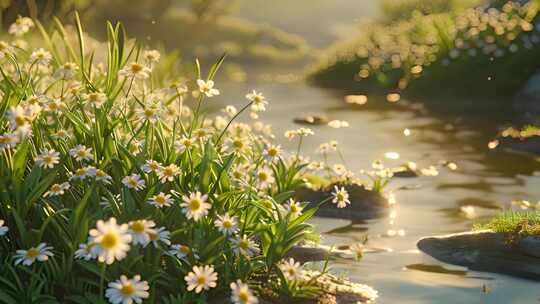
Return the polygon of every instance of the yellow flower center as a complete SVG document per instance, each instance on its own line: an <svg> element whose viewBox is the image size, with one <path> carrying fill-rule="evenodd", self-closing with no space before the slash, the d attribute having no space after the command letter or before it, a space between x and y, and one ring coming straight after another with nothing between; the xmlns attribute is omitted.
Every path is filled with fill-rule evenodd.
<svg viewBox="0 0 540 304"><path fill-rule="evenodd" d="M293 268L289 268L287 271L290 276L295 276L296 272L297 271Z"/></svg>
<svg viewBox="0 0 540 304"><path fill-rule="evenodd" d="M268 150L268 155L272 157L273 157L277 156L278 152L277 149L273 148L272 148Z"/></svg>
<svg viewBox="0 0 540 304"><path fill-rule="evenodd" d="M24 116L16 116L15 118L15 122L17 126L21 126L25 124L26 122L26 120Z"/></svg>
<svg viewBox="0 0 540 304"><path fill-rule="evenodd" d="M163 174L166 176L173 176L174 172L175 171L171 168L168 167L164 169Z"/></svg>
<svg viewBox="0 0 540 304"><path fill-rule="evenodd" d="M77 169L77 170L75 175L81 177L79 176L84 176L86 173L86 169L84 168L81 168Z"/></svg>
<svg viewBox="0 0 540 304"><path fill-rule="evenodd" d="M200 209L202 202L198 199L192 199L191 201L190 199L189 207L192 211L196 211Z"/></svg>
<svg viewBox="0 0 540 304"><path fill-rule="evenodd" d="M56 184L55 184L51 187L51 191L54 192L60 192L61 190L61 189L60 185Z"/></svg>
<svg viewBox="0 0 540 304"><path fill-rule="evenodd" d="M345 197L343 194L344 193L337 193L336 197L338 201L344 201Z"/></svg>
<svg viewBox="0 0 540 304"><path fill-rule="evenodd" d="M143 221L134 221L136 222L132 223L132 230L136 233L143 233L145 230L145 226Z"/></svg>
<svg viewBox="0 0 540 304"><path fill-rule="evenodd" d="M120 288L120 293L125 296L128 296L132 295L135 291L135 289L131 283L129 283L124 285L123 285L121 289Z"/></svg>
<svg viewBox="0 0 540 304"><path fill-rule="evenodd" d="M249 247L249 242L246 240L241 240L239 243L239 248L244 249L242 250L247 250Z"/></svg>
<svg viewBox="0 0 540 304"><path fill-rule="evenodd" d="M148 234L149 238L151 241L155 241L158 240L158 234L156 233L151 232L149 233Z"/></svg>
<svg viewBox="0 0 540 304"><path fill-rule="evenodd" d="M188 246L184 245L181 245L179 249L179 251L185 254L189 253L190 250Z"/></svg>
<svg viewBox="0 0 540 304"><path fill-rule="evenodd" d="M101 170L97 170L96 172L96 176L99 177L105 177L106 175L106 173L105 172Z"/></svg>
<svg viewBox="0 0 540 304"><path fill-rule="evenodd" d="M39 256L39 252L38 250L34 248L31 248L27 250L26 255L29 258L37 258L35 257Z"/></svg>
<svg viewBox="0 0 540 304"><path fill-rule="evenodd" d="M238 297L242 302L247 303L249 299L249 295L246 291L242 290L241 290L238 295Z"/></svg>
<svg viewBox="0 0 540 304"><path fill-rule="evenodd" d="M243 147L244 146L242 141L237 139L238 140L233 141L233 144L235 148L239 149Z"/></svg>
<svg viewBox="0 0 540 304"><path fill-rule="evenodd" d="M223 227L227 229L229 229L233 227L233 223L232 222L228 220L224 220L223 223Z"/></svg>
<svg viewBox="0 0 540 304"><path fill-rule="evenodd" d="M152 117L154 115L155 111L152 109L146 108L144 111L144 115L147 117Z"/></svg>
<svg viewBox="0 0 540 304"><path fill-rule="evenodd" d="M118 237L116 234L112 233L106 233L102 238L100 244L102 247L108 250L112 249L113 248L117 245L118 241Z"/></svg>
<svg viewBox="0 0 540 304"><path fill-rule="evenodd" d="M131 66L131 71L135 73L137 73L143 70L143 66L137 63L133 63Z"/></svg>
<svg viewBox="0 0 540 304"><path fill-rule="evenodd" d="M200 285L204 285L206 282L206 278L203 276L199 276L197 280L197 283Z"/></svg>
<svg viewBox="0 0 540 304"><path fill-rule="evenodd" d="M138 182L134 179L130 179L128 182L128 183L131 187L136 188L138 186Z"/></svg>
<svg viewBox="0 0 540 304"><path fill-rule="evenodd" d="M166 198L163 196L158 196L154 199L155 203L156 203L160 205L162 205L166 203Z"/></svg>
<svg viewBox="0 0 540 304"><path fill-rule="evenodd" d="M268 174L266 172L262 171L258 173L258 178L262 181L266 181L268 178Z"/></svg>

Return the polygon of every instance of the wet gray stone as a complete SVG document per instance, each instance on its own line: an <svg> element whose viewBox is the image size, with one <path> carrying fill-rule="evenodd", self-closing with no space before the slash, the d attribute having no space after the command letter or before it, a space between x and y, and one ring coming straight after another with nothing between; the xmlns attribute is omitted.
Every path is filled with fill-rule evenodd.
<svg viewBox="0 0 540 304"><path fill-rule="evenodd" d="M350 185L343 185L349 194L349 198L352 203L343 208L338 208L330 200L320 206L316 214L317 216L335 218L358 220L370 219L383 216L388 211L388 201L379 193L368 190L363 185L354 184ZM323 189L316 190L305 188L297 190L295 194L295 198L300 201L310 202L307 208L314 207L331 196L336 184L333 184ZM341 187L341 185L336 186Z"/></svg>
<svg viewBox="0 0 540 304"><path fill-rule="evenodd" d="M499 233L488 230L482 231L461 233L442 236L426 237L418 241L417 246L420 250L433 257L443 262L467 267L472 270L501 273L540 281L540 240L536 238L526 238L519 240L514 243L509 243L509 234Z"/></svg>

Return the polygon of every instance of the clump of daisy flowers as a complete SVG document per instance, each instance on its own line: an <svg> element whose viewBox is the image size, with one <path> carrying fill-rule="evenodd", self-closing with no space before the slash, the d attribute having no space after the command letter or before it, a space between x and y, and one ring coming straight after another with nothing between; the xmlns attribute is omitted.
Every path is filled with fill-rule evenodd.
<svg viewBox="0 0 540 304"><path fill-rule="evenodd" d="M272 106L260 91L245 92L245 106L239 109L229 106L214 116L206 115L206 106L220 97L220 87L214 78L224 58L205 70L197 61L196 68L166 80L156 72L166 54L127 42L119 25L108 25L108 47L90 47L86 42L90 40L76 17L79 43L73 43L59 23L49 30L37 21L22 17L8 30L13 37L0 42L1 79L0 84L0 241L0 288L7 297L24 301L31 299L53 303L77 302L82 303L162 303L163 299L202 303L209 299L222 299L236 303L258 303L261 289L270 281L283 276L293 281L301 279L301 265L284 258L290 248L313 232L307 221L315 211L303 209L306 204L293 201L290 193L304 185L302 176L311 169L300 153L302 138L313 135L313 131L303 128L290 133L288 138L299 141L298 150L290 153L282 149L272 133L271 126L256 118ZM43 37L21 43L38 26ZM341 192L337 202L340 207L347 205L346 195ZM251 111L250 123L239 122L239 117Z"/></svg>

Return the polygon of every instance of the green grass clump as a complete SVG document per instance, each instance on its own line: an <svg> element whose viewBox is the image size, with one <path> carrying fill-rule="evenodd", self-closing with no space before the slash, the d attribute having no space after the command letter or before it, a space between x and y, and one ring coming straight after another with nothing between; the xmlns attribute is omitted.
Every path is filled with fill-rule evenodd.
<svg viewBox="0 0 540 304"><path fill-rule="evenodd" d="M448 12L424 15L417 12L409 19L387 24L376 22L367 26L363 34L352 41L341 43L327 50L321 58L308 72L311 80L320 85L354 90L362 93L377 91L401 91L411 95L434 96L509 96L515 93L538 67L537 59L540 53L540 30L538 14L540 1L532 0L523 5L511 1L499 7L480 7Z"/></svg>
<svg viewBox="0 0 540 304"><path fill-rule="evenodd" d="M288 140L298 141L297 150L292 153L282 150L276 142L270 126L256 117L262 115L268 102L260 92L248 92L243 109L228 106L216 115L207 114L208 105L221 94L214 80L225 56L221 57L205 74L197 59L190 74L165 73L170 78L157 75L168 69L179 70L169 58L127 38L123 25L106 23L107 40L93 49L77 15L75 36L57 20L50 29L31 19L21 17L10 27L0 43L0 247L0 303L71 303L88 304L145 302L174 304L239 302L239 294L253 302L269 288L283 302L291 303L319 296L324 291L303 275L303 266L291 259L284 259L289 250L303 240L313 238L314 228L306 222L317 210L292 199L295 190L304 185L303 175L312 173L308 160L300 155L303 137L315 135L307 128L287 131ZM248 109L259 114L247 123L237 120ZM38 27L41 39L27 39L28 32ZM347 193L325 199L345 204Z"/></svg>
<svg viewBox="0 0 540 304"><path fill-rule="evenodd" d="M490 229L496 232L507 233L522 236L540 236L540 212L535 211L531 212L521 212L510 211L501 214L491 220L490 222L482 224L476 224L473 229L476 230Z"/></svg>

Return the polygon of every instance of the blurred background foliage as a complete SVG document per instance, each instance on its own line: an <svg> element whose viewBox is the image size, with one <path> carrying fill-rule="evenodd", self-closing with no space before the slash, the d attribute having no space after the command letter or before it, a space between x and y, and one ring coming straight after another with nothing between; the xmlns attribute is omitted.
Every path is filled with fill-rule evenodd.
<svg viewBox="0 0 540 304"><path fill-rule="evenodd" d="M0 0L2 24L4 28L14 21L18 15L29 16L46 22L51 21L53 16L57 16L62 22L70 24L74 11L78 11L87 30L98 39L105 39L103 27L104 21L121 22L129 29L129 34L152 46L179 50L184 57L207 57L214 58L227 51L230 61L256 61L288 62L304 58L310 49L304 39L297 35L290 34L268 25L256 23L230 15L238 8L239 0L161 0L157 1L137 0L30 0L20 1Z"/></svg>

